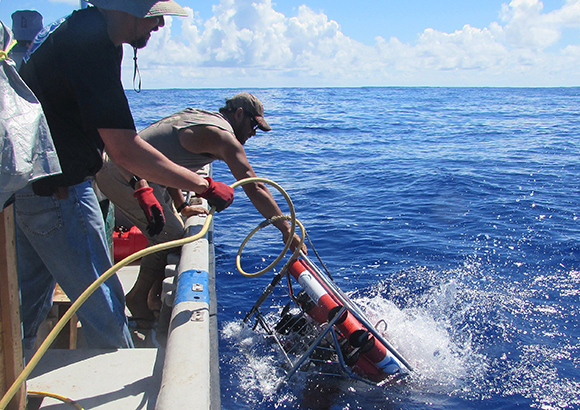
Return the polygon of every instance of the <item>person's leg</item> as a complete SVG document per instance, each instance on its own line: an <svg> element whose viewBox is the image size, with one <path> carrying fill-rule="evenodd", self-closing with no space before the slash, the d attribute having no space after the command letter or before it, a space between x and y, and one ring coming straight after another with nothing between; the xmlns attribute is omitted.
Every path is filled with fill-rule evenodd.
<svg viewBox="0 0 580 410"><path fill-rule="evenodd" d="M156 318L155 311L155 307L149 303L149 294L152 288L155 288L157 283L162 282L165 276L165 267L167 263L167 257L168 251L162 251L154 254L155 258L149 258L145 257L141 260L141 264L138 276L132 288L126 295L126 304L132 315L132 319L135 320L140 327L150 327Z"/></svg>
<svg viewBox="0 0 580 410"><path fill-rule="evenodd" d="M167 194L166 189L156 184L150 183L155 195L162 207L166 223L161 233L153 237L148 236L146 229L147 222L141 208L133 196L134 191L112 162L105 157L104 165L97 175L96 180L101 192L114 203L116 207L122 211L132 223L140 229L148 239L148 245L150 246L169 241L182 238L183 234L183 223L180 216L176 213L171 200ZM148 295L152 287L164 278L167 261L167 254L172 251L166 250L142 257L139 275L134 285L126 297L126 304L131 313L136 320L143 320L138 324L145 327L147 321L155 320L155 315L148 305Z"/></svg>
<svg viewBox="0 0 580 410"><path fill-rule="evenodd" d="M17 262L21 299L21 318L23 330L23 348L33 350L37 332L40 325L45 320L52 305L52 298L54 289L56 282L24 234L17 222L15 225L15 232L17 251Z"/></svg>
<svg viewBox="0 0 580 410"><path fill-rule="evenodd" d="M68 189L68 198L59 200L54 197L39 197L29 192L17 196L15 206L17 223L26 237L56 281L68 296L73 301L103 273L111 267L104 231L104 223L92 185L88 181ZM123 291L117 276L113 275L90 296L77 312L89 347L99 348L133 347L125 316ZM23 290L29 287L24 281L34 273L22 273ZM54 204L47 210L49 203Z"/></svg>
<svg viewBox="0 0 580 410"><path fill-rule="evenodd" d="M133 316L137 319L155 320L155 311L160 310L160 292L161 284L165 276L165 267L167 264L167 256L169 253L179 251L179 248L174 248L147 255L141 259L139 274L137 279L132 289L126 296L126 303ZM145 233L148 238L150 246L182 238L184 226L181 217L175 211L172 200L167 193L166 189L156 184L151 183L154 193L162 207L166 222L162 231L158 236L150 237ZM137 225L142 230L143 221ZM143 326L146 324L140 321L139 325Z"/></svg>
<svg viewBox="0 0 580 410"><path fill-rule="evenodd" d="M113 347L134 347L125 314L125 305L124 292L116 272L92 295L88 299L78 312L79 320L91 323L91 332L97 340L96 344ZM81 293L101 275L111 267L111 259L106 238L104 222L98 201L90 183L86 182L73 187L79 200L80 212L78 223L83 225L85 231L81 235L85 238L89 250L90 264L86 268L90 277L89 284L79 287L75 282L75 289L71 290L73 294L81 291ZM68 294L67 290L61 285L64 291ZM104 310L107 315L102 315ZM103 337L104 333L108 337Z"/></svg>

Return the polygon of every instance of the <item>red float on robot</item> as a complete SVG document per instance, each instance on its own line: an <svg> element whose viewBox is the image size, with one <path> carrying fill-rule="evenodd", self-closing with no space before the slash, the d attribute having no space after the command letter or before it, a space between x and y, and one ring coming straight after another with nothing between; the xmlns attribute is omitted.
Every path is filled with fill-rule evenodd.
<svg viewBox="0 0 580 410"><path fill-rule="evenodd" d="M360 374L374 380L379 380L391 375L396 374L400 371L401 366L382 343L372 335L364 325L346 310L339 319L335 322L335 326L339 331L343 338L347 340L353 348L359 348L353 356L346 359L347 364ZM342 306L339 299L333 295L332 290L324 286L323 282L319 280L316 273L302 260L296 260L289 267L289 271L302 287L315 305L305 307L305 313L321 325L333 319L336 314L341 310Z"/></svg>

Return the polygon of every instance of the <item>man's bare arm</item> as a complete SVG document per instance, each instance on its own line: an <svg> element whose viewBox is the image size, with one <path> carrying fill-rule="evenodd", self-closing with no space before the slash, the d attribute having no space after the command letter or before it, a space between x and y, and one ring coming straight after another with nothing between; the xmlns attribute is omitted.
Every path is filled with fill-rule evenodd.
<svg viewBox="0 0 580 410"><path fill-rule="evenodd" d="M216 127L195 127L195 130L185 129L180 131L180 140L185 149L198 153L207 153L226 162L233 176L238 180L257 176L249 163L242 144L231 133ZM267 219L283 214L272 195L265 184L259 182L243 185L244 190L256 209ZM273 224L282 232L284 243L288 240L291 230L290 222L281 219ZM299 238L296 234L293 240L293 250L298 244ZM307 248L303 247L302 251L306 252Z"/></svg>
<svg viewBox="0 0 580 410"><path fill-rule="evenodd" d="M167 186L180 188L198 193L202 193L208 188L209 182L196 173L174 163L137 135L136 131L123 129L98 129L99 133L106 147L106 151L113 162L133 174L152 182Z"/></svg>
<svg viewBox="0 0 580 410"><path fill-rule="evenodd" d="M203 206L189 205L185 200L183 193L180 189L172 188L167 187L167 190L173 201L175 207L178 212L185 217L189 217L195 215L207 215L209 212Z"/></svg>

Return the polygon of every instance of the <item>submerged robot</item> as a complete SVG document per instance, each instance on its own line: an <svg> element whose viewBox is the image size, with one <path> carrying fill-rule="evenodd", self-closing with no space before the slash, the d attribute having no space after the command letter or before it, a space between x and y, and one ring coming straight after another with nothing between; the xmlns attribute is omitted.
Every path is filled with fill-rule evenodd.
<svg viewBox="0 0 580 410"><path fill-rule="evenodd" d="M276 341L283 353L288 369L283 383L290 379L297 371L317 372L321 374L336 375L345 375L352 378L379 385L397 380L412 370L408 363L385 339L369 321L362 312L336 285L330 276L322 271L303 254L299 258L294 260L281 272L277 275L245 318L246 323L253 316L256 320L255 329L259 326ZM288 288L291 301L287 303L273 322L272 315L265 316L260 312L259 307L285 274L288 279ZM291 277L300 284L301 290L294 295Z"/></svg>

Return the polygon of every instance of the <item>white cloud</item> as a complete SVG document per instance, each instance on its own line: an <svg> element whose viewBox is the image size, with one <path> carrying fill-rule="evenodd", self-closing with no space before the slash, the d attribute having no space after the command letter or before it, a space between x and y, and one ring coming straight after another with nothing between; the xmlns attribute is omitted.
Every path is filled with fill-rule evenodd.
<svg viewBox="0 0 580 410"><path fill-rule="evenodd" d="M560 39L563 29L567 27L580 27L580 4L577 0L569 1L560 9L547 13L543 13L543 3L538 0L513 0L509 5L504 4L501 11L502 21L506 23L503 27L494 22L493 28L498 40L503 40L516 47L531 48L542 50L554 44Z"/></svg>
<svg viewBox="0 0 580 410"><path fill-rule="evenodd" d="M271 0L223 0L213 8L214 16L204 21L190 9L188 18L167 18L165 27L153 35L148 46L139 52L139 62L145 88L185 87L349 86L372 85L504 85L522 86L577 85L580 80L577 69L580 45L571 45L561 49L556 47L566 27L580 28L580 0L569 0L559 9L546 13L540 0L515 0L503 5L500 22L491 22L489 27L478 28L467 25L451 34L427 28L413 44L403 43L394 37L388 40L377 36L374 46L365 45L343 35L339 23L303 5L299 8L296 16L288 17L275 10ZM124 69L124 83L129 85L132 74L131 60L127 58Z"/></svg>

